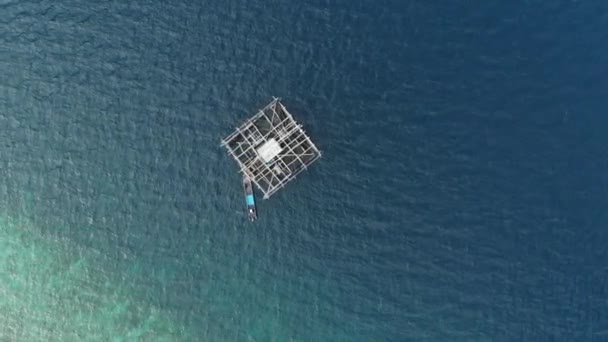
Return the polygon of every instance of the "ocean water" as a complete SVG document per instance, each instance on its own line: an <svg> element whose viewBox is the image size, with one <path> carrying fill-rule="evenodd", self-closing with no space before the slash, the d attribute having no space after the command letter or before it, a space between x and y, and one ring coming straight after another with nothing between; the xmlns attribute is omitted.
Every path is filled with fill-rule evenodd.
<svg viewBox="0 0 608 342"><path fill-rule="evenodd" d="M608 99L608 3L601 1L540 1L468 2L371 0L178 1L0 1L0 341L608 341L608 172ZM258 203L260 220L247 223L237 166L218 144L240 121L279 95L324 153L323 158L272 198Z"/></svg>

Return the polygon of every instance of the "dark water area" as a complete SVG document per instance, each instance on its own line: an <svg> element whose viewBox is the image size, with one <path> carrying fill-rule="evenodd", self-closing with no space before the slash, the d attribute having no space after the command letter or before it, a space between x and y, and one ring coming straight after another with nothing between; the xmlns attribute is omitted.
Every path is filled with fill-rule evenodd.
<svg viewBox="0 0 608 342"><path fill-rule="evenodd" d="M607 95L608 83L608 3L597 1L524 1L493 3L422 1L178 1L172 2L0 1L0 340L22 341L123 340L172 341L608 341L608 232L608 180ZM258 202L259 221L247 223L238 167L218 144L235 126L269 101L278 95L321 149L325 157L269 200Z"/></svg>

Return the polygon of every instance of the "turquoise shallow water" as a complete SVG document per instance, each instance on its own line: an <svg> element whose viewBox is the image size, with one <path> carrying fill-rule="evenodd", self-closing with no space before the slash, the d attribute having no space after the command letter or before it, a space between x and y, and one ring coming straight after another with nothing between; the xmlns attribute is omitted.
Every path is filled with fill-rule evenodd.
<svg viewBox="0 0 608 342"><path fill-rule="evenodd" d="M602 2L531 2L487 4L399 1L314 1L93 2L0 1L0 341L603 341L608 337L605 212L608 185L605 114L607 8ZM258 201L260 218L254 225L247 223L236 165L219 146L220 139L273 95L280 96L324 152L324 158L268 201Z"/></svg>

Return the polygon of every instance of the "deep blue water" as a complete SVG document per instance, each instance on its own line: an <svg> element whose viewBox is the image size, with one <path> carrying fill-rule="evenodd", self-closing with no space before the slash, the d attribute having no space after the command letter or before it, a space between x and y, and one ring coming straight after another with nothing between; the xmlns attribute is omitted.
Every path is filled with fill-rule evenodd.
<svg viewBox="0 0 608 342"><path fill-rule="evenodd" d="M214 341L608 341L608 213L608 115L608 3L601 1L516 1L512 2L374 1L112 1L0 1L0 297L0 340L19 341L121 340ZM323 151L324 157L279 193L258 205L260 219L254 224L247 223L237 166L219 145L220 139L274 96L279 96Z"/></svg>

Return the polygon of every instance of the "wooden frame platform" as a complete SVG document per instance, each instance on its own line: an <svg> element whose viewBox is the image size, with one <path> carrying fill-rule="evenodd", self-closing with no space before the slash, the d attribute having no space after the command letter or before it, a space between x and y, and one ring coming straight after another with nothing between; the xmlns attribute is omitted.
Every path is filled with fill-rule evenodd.
<svg viewBox="0 0 608 342"><path fill-rule="evenodd" d="M321 157L321 153L299 124L295 120L278 98L274 98L271 102L252 117L246 121L222 141L221 145L225 147L238 164L241 172L245 173L263 193L266 199L283 187L314 162Z"/></svg>

